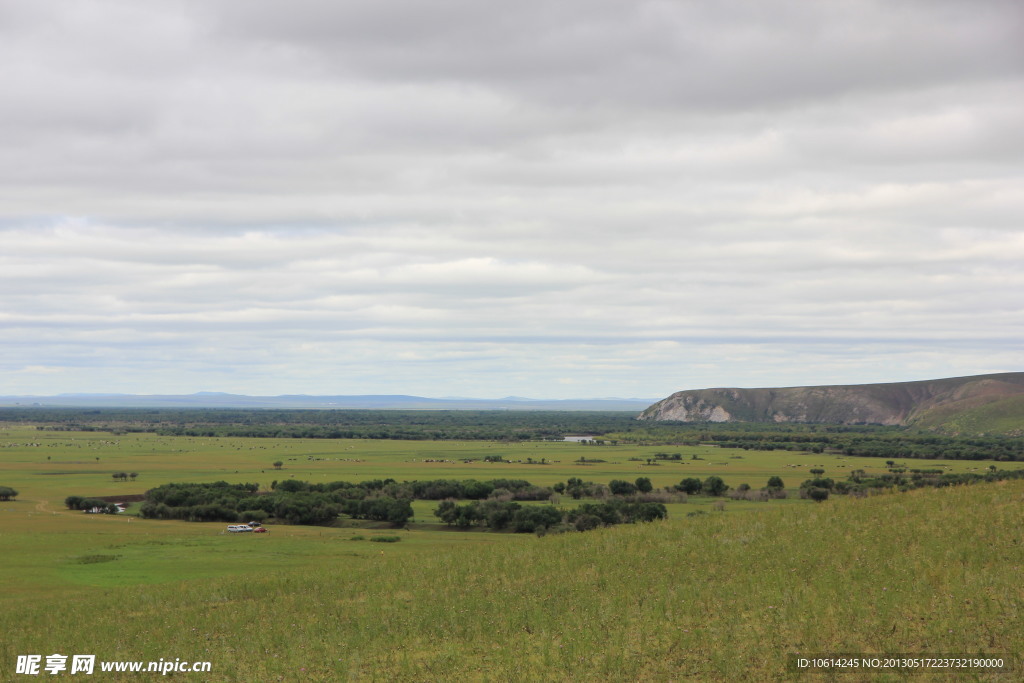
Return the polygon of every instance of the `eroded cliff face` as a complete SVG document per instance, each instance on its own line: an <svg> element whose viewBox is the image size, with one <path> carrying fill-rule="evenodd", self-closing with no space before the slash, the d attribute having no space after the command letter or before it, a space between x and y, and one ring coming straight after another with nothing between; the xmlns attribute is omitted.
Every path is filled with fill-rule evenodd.
<svg viewBox="0 0 1024 683"><path fill-rule="evenodd" d="M694 390L677 392L650 407L641 414L640 419L694 422L782 422L902 425L911 423L937 409L948 411L959 406L974 406L1024 393L1024 373L1002 373L1004 374L900 383L751 389L729 388Z"/></svg>
<svg viewBox="0 0 1024 683"><path fill-rule="evenodd" d="M652 419L690 422L728 422L733 418L723 406L709 403L698 397L684 394L675 394L664 401L659 416Z"/></svg>

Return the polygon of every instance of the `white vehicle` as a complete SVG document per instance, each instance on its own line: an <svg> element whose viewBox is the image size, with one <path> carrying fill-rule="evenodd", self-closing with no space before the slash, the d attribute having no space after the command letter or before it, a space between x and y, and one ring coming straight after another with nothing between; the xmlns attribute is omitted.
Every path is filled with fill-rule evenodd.
<svg viewBox="0 0 1024 683"><path fill-rule="evenodd" d="M232 533L245 532L252 532L252 528L247 525L230 525L227 527L227 531Z"/></svg>

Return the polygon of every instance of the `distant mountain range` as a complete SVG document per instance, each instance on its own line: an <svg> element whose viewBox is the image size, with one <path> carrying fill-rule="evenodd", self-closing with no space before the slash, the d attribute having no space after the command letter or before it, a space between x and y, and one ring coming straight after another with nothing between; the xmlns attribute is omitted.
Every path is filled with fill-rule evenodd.
<svg viewBox="0 0 1024 683"><path fill-rule="evenodd" d="M739 388L715 388L677 392L644 410L639 419L695 422L791 422L853 424L913 425L953 433L991 433L1024 434L1024 373L1002 373L996 374L898 383L743 389Z"/></svg>
<svg viewBox="0 0 1024 683"><path fill-rule="evenodd" d="M617 411L640 412L657 399L643 398L615 398L551 400L510 397L499 399L453 398L431 398L403 395L356 395L316 396L304 395L252 396L213 392L200 392L187 395L81 394L63 394L55 396L0 396L0 406L45 407L73 407L168 408L252 408L275 409L375 409L398 410L545 410L568 411Z"/></svg>
<svg viewBox="0 0 1024 683"><path fill-rule="evenodd" d="M913 426L960 434L1024 434L1024 372L894 383L767 388L716 388L680 391L664 399L622 398L547 400L509 396L501 399L453 398L430 398L406 395L349 395L319 396L303 395L253 396L214 392L202 392L186 395L68 394L53 396L0 396L0 406L92 408L229 408L276 409L475 410L615 411L639 413L639 419L691 422L870 424Z"/></svg>

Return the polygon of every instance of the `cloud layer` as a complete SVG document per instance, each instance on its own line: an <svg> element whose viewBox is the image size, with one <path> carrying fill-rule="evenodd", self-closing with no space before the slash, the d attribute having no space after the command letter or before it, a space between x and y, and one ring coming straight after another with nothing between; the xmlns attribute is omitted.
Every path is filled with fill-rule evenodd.
<svg viewBox="0 0 1024 683"><path fill-rule="evenodd" d="M176 2L0 2L0 143L7 163L0 165L0 395L70 391L304 393L411 393L424 395L659 396L684 388L892 381L1021 369L1024 332L1024 128L1024 11L1017 2L644 2L613 0L507 5L467 2Z"/></svg>

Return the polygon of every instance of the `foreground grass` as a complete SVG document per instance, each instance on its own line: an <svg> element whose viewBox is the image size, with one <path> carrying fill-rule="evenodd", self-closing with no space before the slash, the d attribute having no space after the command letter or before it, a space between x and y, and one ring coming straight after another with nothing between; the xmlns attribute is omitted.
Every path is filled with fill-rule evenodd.
<svg viewBox="0 0 1024 683"><path fill-rule="evenodd" d="M3 634L0 677L11 678L17 654L88 653L107 660L187 659L212 661L213 674L178 674L182 679L220 681L324 680L774 680L786 678L786 653L1018 653L1024 640L1024 532L1020 526L1024 481L830 501L817 505L771 507L753 515L710 514L650 524L474 547L470 553L443 549L412 554L398 544L374 544L371 552L292 570L273 570L254 576L108 589L58 601L10 601L0 615Z"/></svg>
<svg viewBox="0 0 1024 683"><path fill-rule="evenodd" d="M14 602L33 604L98 593L109 589L223 577L245 582L251 576L332 564L358 563L372 554L379 556L378 543L350 542L357 534L368 538L380 533L401 534L401 547L396 552L415 555L429 550L437 552L468 552L479 545L516 542L510 534L461 534L443 530L427 529L400 533L383 524L361 529L273 525L269 534L226 534L224 523L143 520L128 516L87 515L47 503L21 499L0 504L0 544L3 560L0 564L0 609Z"/></svg>

